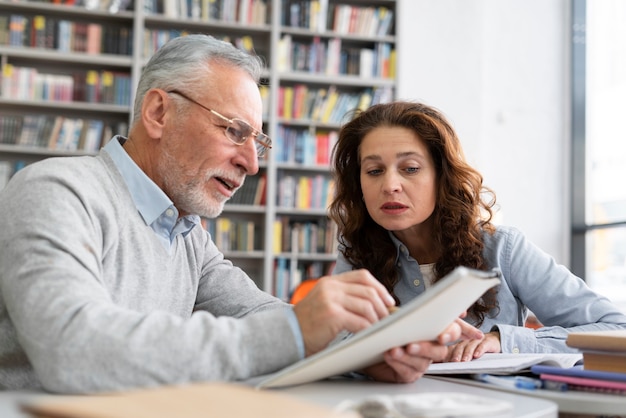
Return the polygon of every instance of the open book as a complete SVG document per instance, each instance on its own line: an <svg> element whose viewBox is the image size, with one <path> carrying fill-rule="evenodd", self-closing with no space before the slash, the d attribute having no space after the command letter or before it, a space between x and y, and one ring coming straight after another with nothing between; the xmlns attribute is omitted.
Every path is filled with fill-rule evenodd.
<svg viewBox="0 0 626 418"><path fill-rule="evenodd" d="M511 353L486 353L480 358L465 362L458 362L436 363L431 364L425 374L480 374L484 373L493 374L512 374L528 370L535 365L544 365L562 368L569 368L582 361L582 355L575 353L548 353L544 354L526 353L513 354Z"/></svg>
<svg viewBox="0 0 626 418"><path fill-rule="evenodd" d="M262 380L257 384L257 388L264 388L294 385L315 381L348 372L355 371L382 361L384 352L394 347L403 346L409 342L435 340L440 333L489 289L500 283L498 271L486 272L462 267L458 267L416 298L385 318L352 336L290 366Z"/></svg>

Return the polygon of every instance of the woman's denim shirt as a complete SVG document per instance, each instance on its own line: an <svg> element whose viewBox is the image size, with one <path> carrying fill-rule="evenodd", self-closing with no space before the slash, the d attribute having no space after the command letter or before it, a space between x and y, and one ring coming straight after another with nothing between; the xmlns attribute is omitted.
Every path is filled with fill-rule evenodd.
<svg viewBox="0 0 626 418"><path fill-rule="evenodd" d="M614 329L626 329L626 315L607 299L590 289L583 280L571 273L565 266L557 264L554 259L531 242L516 228L499 226L494 234L484 233L484 256L489 268L499 268L502 273L502 283L497 287L499 309L487 315L480 329L485 333L497 329L500 333L502 353L531 353L578 352L565 344L568 332ZM426 287L417 261L408 254L408 249L390 232L391 237L397 248L397 265L400 280L393 289L402 304L425 292ZM524 327L529 309L544 326L536 330ZM353 268L340 253L333 274L349 271Z"/></svg>

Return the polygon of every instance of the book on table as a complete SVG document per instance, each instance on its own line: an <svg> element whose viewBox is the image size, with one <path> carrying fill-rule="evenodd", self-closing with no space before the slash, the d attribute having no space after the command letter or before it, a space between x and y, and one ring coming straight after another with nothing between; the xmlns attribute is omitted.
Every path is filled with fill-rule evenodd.
<svg viewBox="0 0 626 418"><path fill-rule="evenodd" d="M436 375L488 374L501 375L516 374L528 371L535 365L545 365L560 368L569 368L581 362L583 355L575 353L487 353L479 358L470 361L458 362L432 363L425 374Z"/></svg>
<svg viewBox="0 0 626 418"><path fill-rule="evenodd" d="M590 370L626 373L626 352L622 353L612 352L593 351L589 350L590 351L583 351L584 368Z"/></svg>
<svg viewBox="0 0 626 418"><path fill-rule="evenodd" d="M586 369L583 365L579 365L569 368L565 368L543 365L536 365L531 367L531 372L539 376L540 380L551 382L558 382L567 384L568 390L579 390L595 392L618 394L622 395L626 393L626 373L610 372Z"/></svg>
<svg viewBox="0 0 626 418"><path fill-rule="evenodd" d="M626 353L626 330L620 330L586 331L588 332L573 332L567 335L566 344L570 347L576 348L582 351L586 350L603 351Z"/></svg>
<svg viewBox="0 0 626 418"><path fill-rule="evenodd" d="M603 331L594 331L570 333L567 338L566 343L568 346L579 349L582 353L585 369L612 372L617 372L626 373L626 330L605 330Z"/></svg>

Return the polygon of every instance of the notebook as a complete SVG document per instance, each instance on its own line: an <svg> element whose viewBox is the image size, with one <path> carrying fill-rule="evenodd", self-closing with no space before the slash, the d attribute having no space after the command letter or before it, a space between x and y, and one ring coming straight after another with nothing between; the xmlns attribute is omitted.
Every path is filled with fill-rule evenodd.
<svg viewBox="0 0 626 418"><path fill-rule="evenodd" d="M357 333L352 336L257 382L257 388L279 387L306 383L358 370L382 361L384 352L391 348L400 346L416 341L436 340L440 333L489 289L500 283L498 271L481 271L464 267L458 267L425 292L401 307L394 313L386 317L368 328Z"/></svg>
<svg viewBox="0 0 626 418"><path fill-rule="evenodd" d="M531 372L539 375L542 374L558 375L593 379L617 381L626 383L626 373L609 372L583 369L585 368L581 365L568 368L564 368L544 365L536 365L531 367Z"/></svg>

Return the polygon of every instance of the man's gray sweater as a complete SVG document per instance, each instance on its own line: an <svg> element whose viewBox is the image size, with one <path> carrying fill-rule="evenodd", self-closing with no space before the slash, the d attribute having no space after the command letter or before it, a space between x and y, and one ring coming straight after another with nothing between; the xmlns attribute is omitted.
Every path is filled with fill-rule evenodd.
<svg viewBox="0 0 626 418"><path fill-rule="evenodd" d="M226 260L203 229L197 225L186 237L178 234L169 253L139 214L122 177L107 152L102 150L98 156L51 158L29 166L17 173L0 195L0 389L43 388L53 392L80 393L209 380L240 380L274 371L299 359L297 343L284 311L289 306L260 290L246 274Z"/></svg>

